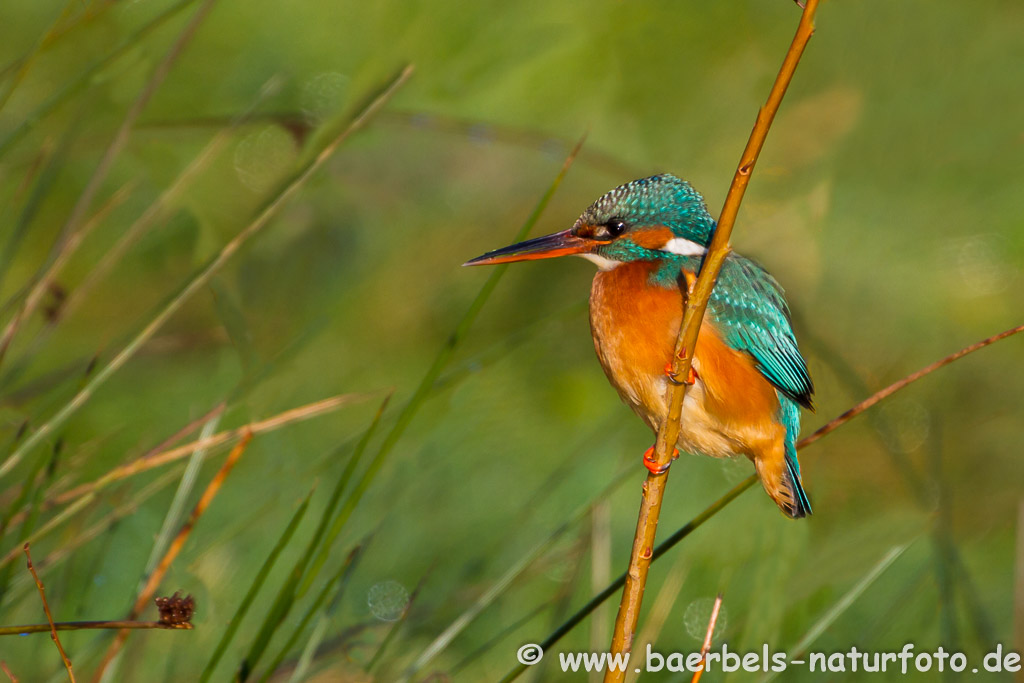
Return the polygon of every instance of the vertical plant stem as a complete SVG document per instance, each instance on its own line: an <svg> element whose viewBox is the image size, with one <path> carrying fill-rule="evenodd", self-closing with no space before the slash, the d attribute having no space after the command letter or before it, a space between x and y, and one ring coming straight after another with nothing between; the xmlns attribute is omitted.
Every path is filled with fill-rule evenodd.
<svg viewBox="0 0 1024 683"><path fill-rule="evenodd" d="M27 508L21 521L22 525L19 534L24 545L30 540L27 536L31 535L40 506L40 494L46 483L46 477L39 476L46 464L45 460L40 459L27 474L19 492L6 511L0 526L0 547L6 546L6 533L8 525L13 526L18 521L15 517L15 512L23 508ZM13 565L0 562L0 606L2 606L6 598ZM16 544L11 553L12 561L17 555L17 549ZM20 429L15 441L21 438ZM28 423L23 423L23 429Z"/></svg>
<svg viewBox="0 0 1024 683"><path fill-rule="evenodd" d="M730 250L729 239L750 176L773 120L803 52L814 30L813 18L818 4L817 0L807 0L795 35L765 105L759 110L755 124L731 184L712 240L696 281L687 294L685 312L674 355L675 376L686 377L689 372L696 341L707 304L719 272ZM672 454L680 429L679 421L687 384L669 388L669 414L659 428L655 448L655 461L664 471L660 475L649 474L644 484L642 501L625 585L610 649L613 654L630 652L638 623L643 594L651 561L658 520ZM622 683L626 671L609 671L605 675L605 683Z"/></svg>
<svg viewBox="0 0 1024 683"><path fill-rule="evenodd" d="M27 560L27 567L35 582L40 596L47 619L51 635L51 638L54 642L65 666L71 683L75 683L75 677L73 671L72 664L67 655L60 641L48 603L45 596L45 589L34 568L30 552L29 544L27 542L23 547Z"/></svg>
<svg viewBox="0 0 1024 683"><path fill-rule="evenodd" d="M651 610L643 627L638 633L636 644L642 652L646 653L646 648L654 645L662 632L677 601L688 572L687 563L689 558L683 554L679 554L666 576L656 596ZM641 677L642 671L637 671L635 666L633 671L628 672L627 683L636 683Z"/></svg>

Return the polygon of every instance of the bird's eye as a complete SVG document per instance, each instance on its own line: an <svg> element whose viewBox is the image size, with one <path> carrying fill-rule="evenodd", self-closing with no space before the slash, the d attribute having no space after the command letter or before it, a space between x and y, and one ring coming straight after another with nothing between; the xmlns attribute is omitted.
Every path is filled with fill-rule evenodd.
<svg viewBox="0 0 1024 683"><path fill-rule="evenodd" d="M607 221L606 226L608 231L612 237L618 237L628 230L628 226L622 219L614 218Z"/></svg>

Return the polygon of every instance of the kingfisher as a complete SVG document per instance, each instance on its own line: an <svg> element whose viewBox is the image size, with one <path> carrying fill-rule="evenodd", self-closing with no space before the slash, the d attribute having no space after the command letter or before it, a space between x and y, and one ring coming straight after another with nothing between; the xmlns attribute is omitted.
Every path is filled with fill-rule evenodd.
<svg viewBox="0 0 1024 683"><path fill-rule="evenodd" d="M751 460L765 491L788 518L801 518L811 514L811 505L803 488L796 448L800 427L800 408L812 409L813 384L793 331L789 309L781 286L761 265L732 251L724 261L698 335L689 375L684 381L673 375L673 356L689 289L697 276L717 225L701 196L688 182L668 173L635 180L610 190L587 208L570 229L508 246L472 259L463 265L487 265L577 255L592 261L598 268L590 293L590 325L596 353L608 379L623 400L656 433L668 413L668 385L690 383L684 399L677 447L686 452L714 457L745 456ZM644 465L654 474L662 474L653 457L653 445L644 455Z"/></svg>

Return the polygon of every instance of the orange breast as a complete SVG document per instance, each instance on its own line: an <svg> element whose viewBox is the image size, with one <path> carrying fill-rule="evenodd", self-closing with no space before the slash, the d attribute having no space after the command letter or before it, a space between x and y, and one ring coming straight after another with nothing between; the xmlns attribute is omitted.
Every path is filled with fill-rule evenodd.
<svg viewBox="0 0 1024 683"><path fill-rule="evenodd" d="M593 282L591 296L591 325L597 354L607 376L622 398L655 430L667 412L665 366L671 359L683 312L683 296L679 290L648 285L648 281L656 263L634 261L597 274ZM710 322L705 318L694 354L694 367L699 380L688 392L684 407L679 444L684 450L715 456L742 454L754 456L777 446L781 427L775 419L779 406L774 387L757 371L749 354L729 348Z"/></svg>
<svg viewBox="0 0 1024 683"><path fill-rule="evenodd" d="M663 367L671 357L682 314L682 299L680 291L648 286L647 282L655 264L644 262L623 263L612 270L598 272L593 281L590 304L590 321L597 354L605 373L622 398L653 428L658 428L654 418L663 402Z"/></svg>

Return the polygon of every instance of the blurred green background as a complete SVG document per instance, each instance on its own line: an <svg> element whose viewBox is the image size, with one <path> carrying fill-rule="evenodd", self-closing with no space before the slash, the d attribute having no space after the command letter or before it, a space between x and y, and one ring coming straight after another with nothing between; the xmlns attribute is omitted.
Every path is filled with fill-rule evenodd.
<svg viewBox="0 0 1024 683"><path fill-rule="evenodd" d="M369 482L309 593L296 602L256 672L285 650L274 680L288 680L313 630L299 621L354 546L372 535L338 597L312 612L322 640L304 675L313 680L396 680L418 660L414 679L495 681L511 668L520 644L539 641L626 566L650 433L616 397L593 356L585 305L593 266L579 259L509 268L379 470L368 463L492 271L459 268L470 257L509 243L553 180L575 139L589 133L582 151L533 232L564 230L597 195L635 177L668 170L693 182L717 214L743 145L796 26L800 10L787 0L727 2L216 2L110 158L109 173L95 174L125 117L200 4L159 0L8 3L0 46L0 322L5 326L66 239L70 216L90 182L100 182L83 218L102 214L14 338L0 365L0 451L6 457L93 378L405 63L416 71L363 130L350 137L268 224L221 268L66 422L51 432L0 483L5 515L2 623L38 623L44 616L18 550L28 532L44 530L32 547L56 619L121 619L130 607L180 479L184 460L119 481L72 511L52 498L142 455L225 400L228 408L213 430L228 429L339 393L366 396L324 416L257 436L187 542L157 594L182 590L198 600L194 632L133 632L110 680L195 680L300 501L316 485L310 508L223 658L213 680L232 677L387 390L395 394L354 475ZM805 434L869 394L956 349L1022 322L1024 235L1024 5L1014 0L980 3L828 1L819 9L818 26L757 167L734 233L735 248L765 264L785 287L816 385L817 414L805 414ZM725 592L721 642L736 650L790 651L818 625L811 651L953 648L968 653L974 666L999 642L1014 648L1014 594L1021 616L1024 572L1017 564L1024 392L1022 339L1012 338L929 376L803 453L803 471L816 513L806 521L788 522L760 490L745 494L653 566L642 622L659 652L694 651L703 637L711 597ZM675 464L661 523L664 538L753 471L750 464L687 457ZM0 656L23 682L67 677L48 636L0 639ZM124 254L93 278L128 229L218 134L226 143ZM617 598L558 643L557 651L605 649ZM111 635L76 631L61 638L82 679L95 670ZM559 672L553 651L522 680L585 680ZM189 510L223 458L223 448L211 453L186 501ZM461 615L480 613L427 658L428 646ZM714 672L703 680L758 680L761 674ZM659 673L643 679L688 681L690 675ZM492 600L487 591L524 563ZM887 552L911 544L879 573ZM784 680L820 680L797 668ZM829 680L869 680L865 673L845 673Z"/></svg>

